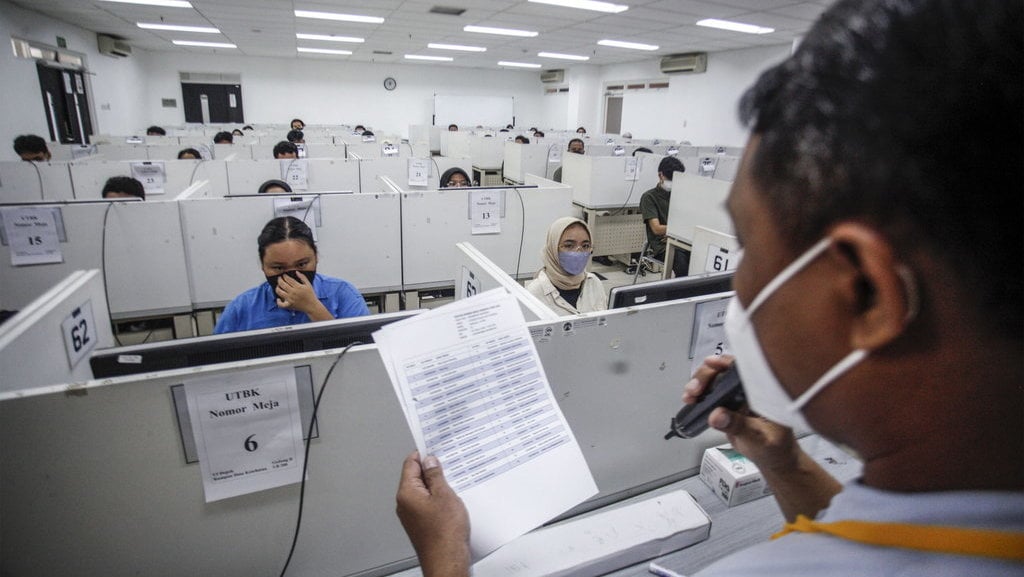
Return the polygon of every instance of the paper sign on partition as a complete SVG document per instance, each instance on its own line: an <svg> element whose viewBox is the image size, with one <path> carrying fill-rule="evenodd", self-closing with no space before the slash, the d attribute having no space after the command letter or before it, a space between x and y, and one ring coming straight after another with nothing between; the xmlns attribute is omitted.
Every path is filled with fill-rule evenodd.
<svg viewBox="0 0 1024 577"><path fill-rule="evenodd" d="M428 159L422 158L408 158L408 184L411 186L429 186L429 163Z"/></svg>
<svg viewBox="0 0 1024 577"><path fill-rule="evenodd" d="M292 216L306 223L312 232L314 241L318 240L317 235L317 229L321 226L320 211L320 198L317 196L312 198L298 197L274 198L274 214L275 218L286 216Z"/></svg>
<svg viewBox="0 0 1024 577"><path fill-rule="evenodd" d="M281 179L288 183L292 190L308 190L308 159L280 159Z"/></svg>
<svg viewBox="0 0 1024 577"><path fill-rule="evenodd" d="M436 455L442 463L449 483L465 502L473 529L469 546L476 560L596 494L597 488L580 448L550 388L547 378L517 302L505 289L494 289L386 326L373 335L421 455Z"/></svg>
<svg viewBox="0 0 1024 577"><path fill-rule="evenodd" d="M303 438L294 370L290 365L225 373L219 375L185 380L184 385L204 485L205 501L209 502L294 483L301 480L304 456Z"/></svg>
<svg viewBox="0 0 1024 577"><path fill-rule="evenodd" d="M56 263L62 263L63 259L59 243L59 237L56 220L52 209L48 207L7 207L0 209L5 235L10 251L12 265L17 266Z"/></svg>
<svg viewBox="0 0 1024 577"><path fill-rule="evenodd" d="M164 162L154 162L146 161L144 162L133 162L130 164L131 176L142 183L144 190L147 195L154 194L163 194L165 191L166 175Z"/></svg>
<svg viewBox="0 0 1024 577"><path fill-rule="evenodd" d="M475 235L482 234L495 234L501 232L500 211L500 200L501 190L472 190L469 195L472 225L471 234Z"/></svg>
<svg viewBox="0 0 1024 577"><path fill-rule="evenodd" d="M726 338L724 327L724 320L730 298L698 303L695 308L694 323L691 339L691 346L690 357L694 362L692 366L693 370L697 369L703 359L709 356L719 356L723 354L731 354L731 349Z"/></svg>

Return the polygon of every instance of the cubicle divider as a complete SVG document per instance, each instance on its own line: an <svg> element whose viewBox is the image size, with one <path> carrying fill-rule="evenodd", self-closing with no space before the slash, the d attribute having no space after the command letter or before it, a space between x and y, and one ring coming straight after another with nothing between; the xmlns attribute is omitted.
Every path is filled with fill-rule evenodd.
<svg viewBox="0 0 1024 577"><path fill-rule="evenodd" d="M452 167L458 167L462 169L470 176L472 170L470 158L453 158L441 156L429 157L417 157L426 163L428 185L424 187L410 185L410 157L398 157L359 159L360 188L361 192L373 192L389 190L382 181L381 177L387 177L396 183L401 183L405 189L436 189L440 184L440 175Z"/></svg>
<svg viewBox="0 0 1024 577"><path fill-rule="evenodd" d="M308 203L308 218L318 223L315 230L319 252L318 272L347 280L363 293L369 294L398 289L401 283L399 200L397 193L306 193L294 195L282 194L183 200L179 202L190 276L190 302L196 310L222 307L239 294L266 281L258 259L257 237L263 228L285 204Z"/></svg>
<svg viewBox="0 0 1024 577"><path fill-rule="evenodd" d="M642 193L658 184L658 165L663 156L643 153L635 156L618 157L565 154L562 158L562 182L573 187L573 202L588 209L612 209L638 207Z"/></svg>
<svg viewBox="0 0 1024 577"><path fill-rule="evenodd" d="M731 182L676 172L673 177L673 196L670 204L667 235L686 244L692 244L695 226L700 226L733 235L732 221L725 207L725 203L732 185Z"/></svg>
<svg viewBox="0 0 1024 577"><path fill-rule="evenodd" d="M559 316L509 275L479 251L470 242L460 242L455 245L456 262L455 267L455 287L454 296L456 300L471 297L495 288L503 288L515 297L527 321L542 320L556 320Z"/></svg>
<svg viewBox="0 0 1024 577"><path fill-rule="evenodd" d="M299 505L299 485L291 485L205 504L198 464L186 464L170 388L195 377L227 377L245 370L272 367L309 368L315 387L327 386L318 414L319 437L312 442L301 532L289 571L296 575L379 576L414 565L413 552L394 513L394 494L401 462L415 445L375 346L353 347L330 372L339 349L89 382L67 395L65 386L41 389L0 403L0 508L5 514L0 529L1 567L10 574L65 574L73 566L75 575L259 575L278 571L288 554ZM697 298L528 324L552 388L601 492L576 512L603 505L696 473L704 449L725 440L714 430L692 440L662 440L692 367L688 353Z"/></svg>
<svg viewBox="0 0 1024 577"><path fill-rule="evenodd" d="M738 256L739 246L736 236L697 225L694 230L688 274L692 275L733 270L738 266L739 262Z"/></svg>
<svg viewBox="0 0 1024 577"><path fill-rule="evenodd" d="M200 180L205 180L209 182L211 190L220 195L227 194L227 165L226 161L184 160L152 161L96 161L87 162L74 162L69 165L69 169L76 200L93 200L102 198L102 190L108 178L118 176L133 176L133 166L141 171L155 167L162 170L165 181L160 187L164 192L157 193L147 187L147 200L156 200L172 198Z"/></svg>
<svg viewBox="0 0 1024 577"><path fill-rule="evenodd" d="M57 161L49 162L28 162L20 161L0 161L0 202L64 201L74 198L68 162Z"/></svg>
<svg viewBox="0 0 1024 577"><path fill-rule="evenodd" d="M550 177L554 170L558 166L558 162L549 162L551 145L534 143L526 144L518 144L514 142L506 142L504 146L504 159L503 176L507 182L522 184L526 181L525 174L532 174L546 177Z"/></svg>
<svg viewBox="0 0 1024 577"><path fill-rule="evenodd" d="M62 203L19 205L53 211L61 235L59 245L62 262L14 266L9 244L0 247L0 296L4 308L21 309L77 269L104 269L111 317L115 319L173 315L190 311L189 284L178 204L174 201L74 201Z"/></svg>
<svg viewBox="0 0 1024 577"><path fill-rule="evenodd" d="M282 180L290 184L294 192L307 191L358 191L360 186L358 161L338 158L277 159L270 158L259 160L240 159L227 162L228 189L231 195L256 194L261 184L270 179Z"/></svg>
<svg viewBox="0 0 1024 577"><path fill-rule="evenodd" d="M321 142L311 143L307 141L305 145L306 153L306 157L311 158L320 158L343 159L347 157L347 146L344 144L336 144L328 142ZM248 153L243 152L241 157L256 160L274 159L273 150L277 143L286 139L283 137L276 141L261 142L250 147Z"/></svg>
<svg viewBox="0 0 1024 577"><path fill-rule="evenodd" d="M69 385L90 380L92 376L87 357L91 351L114 346L114 340L108 317L101 270L79 270L72 273L36 298L0 326L0 403L6 398L14 398L23 390L52 385Z"/></svg>

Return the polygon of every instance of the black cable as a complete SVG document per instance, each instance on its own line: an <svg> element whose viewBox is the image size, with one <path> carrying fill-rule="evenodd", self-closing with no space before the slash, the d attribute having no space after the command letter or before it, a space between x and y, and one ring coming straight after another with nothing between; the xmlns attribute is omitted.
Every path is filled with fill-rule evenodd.
<svg viewBox="0 0 1024 577"><path fill-rule="evenodd" d="M555 146L560 143L551 143L548 148L545 159L545 179L550 180L549 174L551 162L550 161L551 152Z"/></svg>
<svg viewBox="0 0 1024 577"><path fill-rule="evenodd" d="M610 215L617 215L626 209L632 196L642 168L644 158L642 156L638 158L635 173L626 199L622 206L615 211L610 213Z"/></svg>
<svg viewBox="0 0 1024 577"><path fill-rule="evenodd" d="M407 141L399 144L405 144L409 147L410 151L410 157L413 158L415 157L415 153L413 148L410 142Z"/></svg>
<svg viewBox="0 0 1024 577"><path fill-rule="evenodd" d="M436 176L438 179L439 184L439 188L444 188L446 183L440 183L440 178L442 175L437 162L435 158L431 155L431 159L433 163L435 168Z"/></svg>
<svg viewBox="0 0 1024 577"><path fill-rule="evenodd" d="M28 163L31 164L35 170L37 174L37 178L39 186L40 199L45 201L45 193L41 176L41 173L35 161Z"/></svg>
<svg viewBox="0 0 1024 577"><path fill-rule="evenodd" d="M199 160L195 165L191 174L189 182L189 187L194 183L194 179L198 169L200 165L207 161L201 158L197 160Z"/></svg>
<svg viewBox="0 0 1024 577"><path fill-rule="evenodd" d="M102 225L101 240L101 270L104 288L104 295L107 305L108 317L111 327L113 336L118 347L123 345L118 336L116 324L113 320L110 309L109 286L107 279L106 246L107 244L107 223L109 214L111 209L115 203L108 203L104 213Z"/></svg>
<svg viewBox="0 0 1024 577"><path fill-rule="evenodd" d="M519 282L520 267L525 233L525 225L526 219L525 206L522 194L517 186L513 188L516 192L520 202L522 215L521 231L518 255L517 257L516 274L514 278L515 282Z"/></svg>
<svg viewBox="0 0 1024 577"><path fill-rule="evenodd" d="M298 511L293 538L288 556L280 573L280 577L284 576L289 566L296 548L301 526L308 467L313 430L316 423L318 409L327 384L334 370L344 356L352 347L363 343L356 341L347 345L333 362L329 368L314 402L309 427L307 432L303 466L301 477Z"/></svg>

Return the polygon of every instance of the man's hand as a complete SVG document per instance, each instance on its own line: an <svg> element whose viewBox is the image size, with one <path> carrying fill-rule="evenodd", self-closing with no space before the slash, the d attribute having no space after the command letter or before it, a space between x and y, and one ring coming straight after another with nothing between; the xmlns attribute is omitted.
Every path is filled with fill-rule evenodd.
<svg viewBox="0 0 1024 577"><path fill-rule="evenodd" d="M470 560L469 543L470 528L468 515L462 501L447 483L437 457L429 456L420 461L419 452L413 452L404 461L397 496L397 514L419 558L424 577L464 577L469 575Z"/></svg>

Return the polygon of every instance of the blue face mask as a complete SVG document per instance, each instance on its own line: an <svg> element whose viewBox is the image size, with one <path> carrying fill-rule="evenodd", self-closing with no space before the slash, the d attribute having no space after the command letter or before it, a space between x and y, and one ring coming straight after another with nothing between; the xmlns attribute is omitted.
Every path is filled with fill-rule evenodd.
<svg viewBox="0 0 1024 577"><path fill-rule="evenodd" d="M585 270L591 256L591 252L563 251L559 251L558 256L560 265L567 274L574 276L580 274Z"/></svg>

